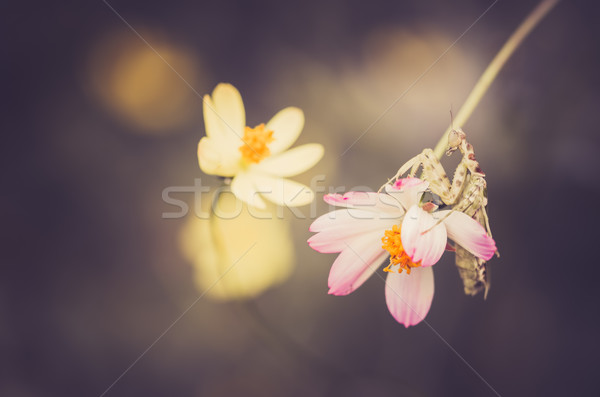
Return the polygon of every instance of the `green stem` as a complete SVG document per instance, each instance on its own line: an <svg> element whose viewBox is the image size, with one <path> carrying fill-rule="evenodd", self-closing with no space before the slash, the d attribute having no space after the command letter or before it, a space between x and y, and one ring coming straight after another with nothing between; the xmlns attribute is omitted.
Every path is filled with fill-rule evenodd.
<svg viewBox="0 0 600 397"><path fill-rule="evenodd" d="M478 81L454 119L452 125L448 127L435 147L434 152L438 159L441 159L447 147L447 136L453 127L462 127L467 121L497 75L506 62L523 41L533 29L548 13L560 0L542 0L514 32L491 62Z"/></svg>

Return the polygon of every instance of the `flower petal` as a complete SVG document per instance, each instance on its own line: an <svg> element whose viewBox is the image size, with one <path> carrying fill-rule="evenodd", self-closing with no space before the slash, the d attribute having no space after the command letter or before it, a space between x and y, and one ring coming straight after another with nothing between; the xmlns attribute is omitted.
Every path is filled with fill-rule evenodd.
<svg viewBox="0 0 600 397"><path fill-rule="evenodd" d="M414 263L422 261L421 265L425 267L434 265L441 257L444 251L447 240L447 236L446 229L442 223L438 223L435 217L416 206L412 206L408 211L402 223L401 232L401 237L402 243L406 252L411 258Z"/></svg>
<svg viewBox="0 0 600 397"><path fill-rule="evenodd" d="M262 209L266 208L266 204L260 197L259 193L252 180L250 176L246 173L240 173L232 180L231 185L231 190L236 197L240 200L252 206Z"/></svg>
<svg viewBox="0 0 600 397"><path fill-rule="evenodd" d="M267 158L263 160L253 168L269 174L284 177L290 177L301 173L311 168L323 157L324 149L322 145L318 144L305 144L279 154Z"/></svg>
<svg viewBox="0 0 600 397"><path fill-rule="evenodd" d="M413 206L417 206L423 193L427 190L429 183L419 179L410 177L406 178L400 179L392 185L386 185L385 189L387 193L399 201L405 210Z"/></svg>
<svg viewBox="0 0 600 397"><path fill-rule="evenodd" d="M252 179L259 192L268 199L278 205L292 207L305 205L311 203L314 198L314 193L309 187L294 181L287 179L254 173L252 173Z"/></svg>
<svg viewBox="0 0 600 397"><path fill-rule="evenodd" d="M207 174L225 176L233 176L239 171L241 154L225 141L224 137L215 136L211 137L203 137L198 144L198 159L201 170Z"/></svg>
<svg viewBox="0 0 600 397"><path fill-rule="evenodd" d="M352 292L362 284L383 262L389 253L381 248L381 233L377 232L372 232L348 242L346 247L338 256L334 262L330 271L328 282L329 290L328 294L337 295L346 295Z"/></svg>
<svg viewBox="0 0 600 397"><path fill-rule="evenodd" d="M207 95L203 97L203 108L205 123L206 133L208 137L219 136L225 138L233 144L237 145L243 136L245 124L245 111L242 99L240 93L233 85L225 83L221 83L217 85L212 94L212 98Z"/></svg>
<svg viewBox="0 0 600 397"><path fill-rule="evenodd" d="M272 130L274 141L268 145L272 154L277 154L287 149L296 141L302 130L304 125L304 115L301 109L294 107L289 107L280 111L267 123L266 128L268 130Z"/></svg>
<svg viewBox="0 0 600 397"><path fill-rule="evenodd" d="M225 133L221 130L223 130L223 124L216 112L215 106L210 96L208 95L204 95L203 100L203 113L204 117L206 137L210 137L221 136Z"/></svg>
<svg viewBox="0 0 600 397"><path fill-rule="evenodd" d="M316 231L320 232L313 236L308 240L308 244L317 251L323 253L329 253L340 252L347 248L346 243L360 236L377 230L382 238L385 230L391 228L395 222L388 220L376 220L357 218L355 213L362 210L350 209L341 209L323 215L313 222L309 231ZM368 215L373 213L366 211L362 211L363 215Z"/></svg>
<svg viewBox="0 0 600 397"><path fill-rule="evenodd" d="M313 222L309 229L312 232L335 231L340 231L344 228L352 225L363 230L368 230L373 223L383 226L384 228L399 222L400 218L395 218L389 219L385 216L379 217L371 211L353 208L342 208L322 215ZM355 221L357 223L351 223Z"/></svg>
<svg viewBox="0 0 600 397"><path fill-rule="evenodd" d="M433 268L413 268L410 275L404 273L400 274L394 273L388 273L385 290L386 302L389 310L393 317L400 323L407 327L418 324L426 317L431 305L434 293L434 287Z"/></svg>
<svg viewBox="0 0 600 397"><path fill-rule="evenodd" d="M461 212L448 210L444 211L439 211L437 214L446 226L448 237L474 255L486 261L490 259L496 251L496 247L495 242L492 237L488 236L485 228L474 219Z"/></svg>
<svg viewBox="0 0 600 397"><path fill-rule="evenodd" d="M349 191L343 195L335 193L336 194L328 194L324 196L324 201L329 204L334 206L359 209L379 213L381 217L401 218L404 212L396 199L386 194L381 194L374 192Z"/></svg>

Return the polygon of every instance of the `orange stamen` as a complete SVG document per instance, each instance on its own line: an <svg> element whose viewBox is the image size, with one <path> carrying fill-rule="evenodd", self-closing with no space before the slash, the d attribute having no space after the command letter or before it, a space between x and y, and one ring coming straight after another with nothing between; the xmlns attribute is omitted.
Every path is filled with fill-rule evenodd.
<svg viewBox="0 0 600 397"><path fill-rule="evenodd" d="M243 140L244 144L238 148L247 162L259 163L262 160L270 155L270 151L267 145L273 141L273 131L265 129L265 124L261 124L253 128L245 127Z"/></svg>
<svg viewBox="0 0 600 397"><path fill-rule="evenodd" d="M403 270L406 270L407 274L411 274L411 269L417 267L421 267L421 261L414 263L405 251L402 244L401 237L401 227L398 225L394 225L392 230L386 230L385 234L382 238L383 243L382 248L387 250L390 254L390 262L388 266L384 268L384 272L393 272L392 266L398 265L398 273L402 273Z"/></svg>

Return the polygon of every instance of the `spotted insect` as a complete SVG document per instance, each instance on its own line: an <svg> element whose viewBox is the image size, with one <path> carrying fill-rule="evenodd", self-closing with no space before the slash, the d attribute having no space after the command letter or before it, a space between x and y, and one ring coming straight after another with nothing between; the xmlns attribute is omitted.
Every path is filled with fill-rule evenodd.
<svg viewBox="0 0 600 397"><path fill-rule="evenodd" d="M452 181L450 181L442 165L432 150L428 148L405 163L389 182L393 182L410 170L409 176L414 177L422 167L421 179L428 181L430 191L439 197L444 205L451 206L453 210L462 212L476 219L485 229L488 235L492 237L486 207L488 202L487 195L487 184L484 173L475 157L473 146L467 142L465 133L459 128L453 128L448 135L448 147L446 152L448 156L457 150L461 152L462 158L454 173ZM461 246L457 245L453 248L456 253L456 264L464 285L465 293L469 295L475 295L483 290L486 297L490 286L488 270L485 261L476 257Z"/></svg>

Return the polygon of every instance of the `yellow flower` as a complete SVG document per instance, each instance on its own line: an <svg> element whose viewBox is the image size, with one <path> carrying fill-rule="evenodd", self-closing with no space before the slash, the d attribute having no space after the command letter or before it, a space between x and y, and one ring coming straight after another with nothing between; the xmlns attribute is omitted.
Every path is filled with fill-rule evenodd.
<svg viewBox="0 0 600 397"><path fill-rule="evenodd" d="M288 107L280 111L266 124L260 124L253 128L246 126L244 105L239 91L233 85L221 83L214 90L212 96L204 95L204 112L206 136L201 139L198 146L198 156L200 168L207 174L233 178L231 185L232 192L242 201L259 208L266 208L261 196L279 205L286 206L299 206L309 204L314 198L314 194L309 187L285 178L299 174L311 168L323 157L324 150L321 144L306 144L287 150L297 139L304 125L304 114L299 108Z"/></svg>

